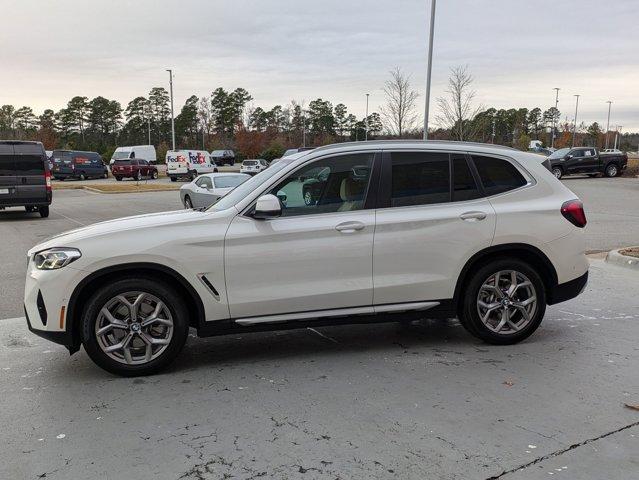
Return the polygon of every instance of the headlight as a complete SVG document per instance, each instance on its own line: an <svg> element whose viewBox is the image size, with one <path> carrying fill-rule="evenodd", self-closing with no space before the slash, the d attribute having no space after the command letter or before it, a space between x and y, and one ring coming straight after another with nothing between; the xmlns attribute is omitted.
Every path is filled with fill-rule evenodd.
<svg viewBox="0 0 639 480"><path fill-rule="evenodd" d="M79 250L72 248L52 248L39 252L34 255L34 263L36 268L40 270L52 270L62 268L81 257L81 253Z"/></svg>

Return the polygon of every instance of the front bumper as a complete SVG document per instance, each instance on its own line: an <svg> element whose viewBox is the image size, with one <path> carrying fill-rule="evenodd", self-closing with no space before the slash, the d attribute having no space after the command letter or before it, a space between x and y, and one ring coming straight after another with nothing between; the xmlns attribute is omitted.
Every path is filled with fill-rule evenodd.
<svg viewBox="0 0 639 480"><path fill-rule="evenodd" d="M28 328L31 332L40 337L53 342L64 346L68 348L71 354L77 351L77 347L73 347L74 342L72 337L71 332L63 331L58 331L38 330L33 328L25 305L24 309L25 313L25 317L27 322Z"/></svg>

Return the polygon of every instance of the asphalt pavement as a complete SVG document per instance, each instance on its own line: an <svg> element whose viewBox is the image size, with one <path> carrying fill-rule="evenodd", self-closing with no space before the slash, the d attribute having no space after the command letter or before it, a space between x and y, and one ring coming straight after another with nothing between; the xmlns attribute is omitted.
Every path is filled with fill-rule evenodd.
<svg viewBox="0 0 639 480"><path fill-rule="evenodd" d="M0 294L0 478L107 479L135 478L200 479L236 478L319 479L537 479L553 477L569 479L636 479L638 470L639 412L623 406L639 404L639 345L638 272L592 260L590 284L579 298L551 307L537 333L520 345L501 347L485 345L467 334L457 321L423 321L406 328L396 324L345 326L200 339L191 336L182 355L167 373L147 378L127 379L115 377L95 367L82 350L71 358L65 349L30 334L21 315L26 250L44 238L74 227L123 216L181 208L177 192L108 195L73 190L56 192L50 219L16 210L0 212L0 258L4 266ZM602 250L639 242L639 180L566 178L565 183L583 199L589 219L586 235L589 249Z"/></svg>

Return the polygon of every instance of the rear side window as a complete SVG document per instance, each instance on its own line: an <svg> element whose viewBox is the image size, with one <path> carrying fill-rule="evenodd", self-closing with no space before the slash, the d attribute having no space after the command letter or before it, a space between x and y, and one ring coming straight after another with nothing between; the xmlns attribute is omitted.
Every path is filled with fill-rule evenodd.
<svg viewBox="0 0 639 480"><path fill-rule="evenodd" d="M472 174L466 159L463 155L454 154L451 156L453 167L453 201L464 201L479 198L481 194L474 178Z"/></svg>
<svg viewBox="0 0 639 480"><path fill-rule="evenodd" d="M392 156L392 175L391 206L396 207L444 203L450 201L450 171L448 154L444 153L416 152L394 152Z"/></svg>
<svg viewBox="0 0 639 480"><path fill-rule="evenodd" d="M39 175L43 174L45 170L44 163L42 156L36 155L15 155L15 167L16 175Z"/></svg>
<svg viewBox="0 0 639 480"><path fill-rule="evenodd" d="M506 160L492 157L473 155L472 157L480 177L486 195L490 196L516 189L526 184L526 180L516 167Z"/></svg>

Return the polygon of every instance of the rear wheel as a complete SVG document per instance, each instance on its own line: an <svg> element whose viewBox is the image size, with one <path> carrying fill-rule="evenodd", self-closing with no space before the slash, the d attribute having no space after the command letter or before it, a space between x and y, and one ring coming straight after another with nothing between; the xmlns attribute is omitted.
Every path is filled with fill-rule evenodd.
<svg viewBox="0 0 639 480"><path fill-rule="evenodd" d="M171 287L162 282L146 278L129 278L110 283L97 290L90 298L83 313L81 337L83 346L93 361L102 368L112 373L125 376L149 375L161 370L174 360L185 344L188 333L188 314L182 300Z"/></svg>
<svg viewBox="0 0 639 480"><path fill-rule="evenodd" d="M140 170L138 170L135 175L134 178L136 181L140 181L142 179L142 175Z"/></svg>
<svg viewBox="0 0 639 480"><path fill-rule="evenodd" d="M154 170L151 175L152 180L153 179L157 179L158 177L158 172L155 170Z"/></svg>
<svg viewBox="0 0 639 480"><path fill-rule="evenodd" d="M558 179L560 179L563 175L563 170L559 167L553 167L552 170L553 175Z"/></svg>
<svg viewBox="0 0 639 480"><path fill-rule="evenodd" d="M177 178L173 176L171 176L170 179L171 182L176 182L177 180Z"/></svg>
<svg viewBox="0 0 639 480"><path fill-rule="evenodd" d="M37 208L42 218L47 218L49 215L49 206L42 206Z"/></svg>
<svg viewBox="0 0 639 480"><path fill-rule="evenodd" d="M544 284L536 270L526 263L518 259L505 259L492 261L476 270L465 288L461 313L461 322L471 334L489 343L506 345L519 342L530 336L539 326L545 313L546 304Z"/></svg>
<svg viewBox="0 0 639 480"><path fill-rule="evenodd" d="M605 171L605 175L610 178L615 177L619 174L619 170L616 164L612 163L606 167Z"/></svg>
<svg viewBox="0 0 639 480"><path fill-rule="evenodd" d="M189 180L192 182L196 177L196 173L192 171L190 172L189 173Z"/></svg>
<svg viewBox="0 0 639 480"><path fill-rule="evenodd" d="M79 179L82 181L86 180L87 177L86 176L84 172L81 172L79 176Z"/></svg>
<svg viewBox="0 0 639 480"><path fill-rule="evenodd" d="M192 201L188 195L186 195L184 201L186 210L187 209L192 209L193 207Z"/></svg>
<svg viewBox="0 0 639 480"><path fill-rule="evenodd" d="M116 181L122 181L122 177L120 176L115 176Z"/></svg>

